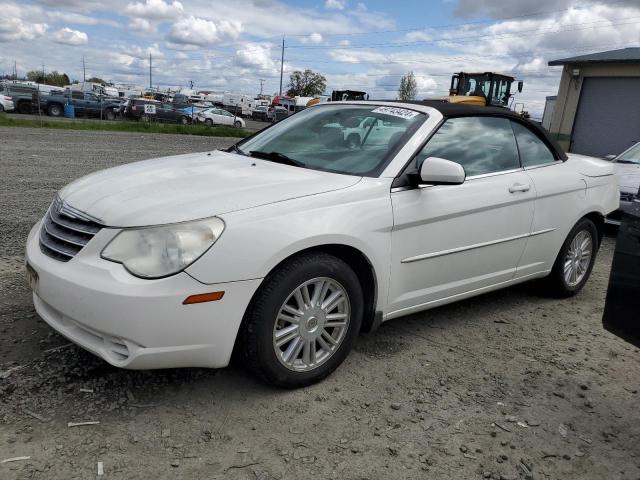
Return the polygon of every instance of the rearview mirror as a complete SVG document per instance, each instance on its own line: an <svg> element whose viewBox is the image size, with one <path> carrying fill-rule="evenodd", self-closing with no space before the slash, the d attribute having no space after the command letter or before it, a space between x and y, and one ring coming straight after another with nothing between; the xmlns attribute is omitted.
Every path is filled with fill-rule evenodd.
<svg viewBox="0 0 640 480"><path fill-rule="evenodd" d="M420 179L422 183L433 185L458 185L464 183L466 176L465 170L460 164L444 159L436 157L428 157L422 164L420 170Z"/></svg>

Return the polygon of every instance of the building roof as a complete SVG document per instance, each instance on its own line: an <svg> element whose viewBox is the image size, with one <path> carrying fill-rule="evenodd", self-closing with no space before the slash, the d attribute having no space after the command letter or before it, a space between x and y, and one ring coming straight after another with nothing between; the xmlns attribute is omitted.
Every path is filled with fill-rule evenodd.
<svg viewBox="0 0 640 480"><path fill-rule="evenodd" d="M640 47L631 47L627 48L578 56L549 61L548 65L551 66L563 65L573 63L640 63Z"/></svg>

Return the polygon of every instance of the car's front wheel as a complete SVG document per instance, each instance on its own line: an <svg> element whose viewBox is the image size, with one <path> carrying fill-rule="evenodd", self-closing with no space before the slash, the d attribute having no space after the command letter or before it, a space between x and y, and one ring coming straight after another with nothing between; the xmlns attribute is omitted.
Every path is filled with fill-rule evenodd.
<svg viewBox="0 0 640 480"><path fill-rule="evenodd" d="M587 281L594 265L599 245L599 238L598 231L593 221L587 218L583 218L576 224L567 237L556 259L551 273L545 280L547 291L557 297L568 297L577 294L583 287Z"/></svg>
<svg viewBox="0 0 640 480"><path fill-rule="evenodd" d="M309 253L289 260L266 278L246 314L241 339L245 365L254 373L264 380L279 387L292 388L308 385L323 379L339 366L347 356L360 329L363 312L363 293L357 276L347 264L338 258L325 253Z"/></svg>
<svg viewBox="0 0 640 480"><path fill-rule="evenodd" d="M242 125L240 121L235 121L233 126L236 128L240 128Z"/></svg>

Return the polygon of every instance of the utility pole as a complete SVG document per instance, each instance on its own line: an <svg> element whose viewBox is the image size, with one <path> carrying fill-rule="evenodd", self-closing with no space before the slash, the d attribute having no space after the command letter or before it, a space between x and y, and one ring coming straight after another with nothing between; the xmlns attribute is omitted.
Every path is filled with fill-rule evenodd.
<svg viewBox="0 0 640 480"><path fill-rule="evenodd" d="M282 92L283 74L284 51L285 47L285 39L283 35L282 43L281 60L280 81L279 95L282 96Z"/></svg>
<svg viewBox="0 0 640 480"><path fill-rule="evenodd" d="M83 69L83 83L87 82L86 81L86 71L85 58L83 55L82 59Z"/></svg>
<svg viewBox="0 0 640 480"><path fill-rule="evenodd" d="M152 89L152 55L153 54L149 53L149 88Z"/></svg>
<svg viewBox="0 0 640 480"><path fill-rule="evenodd" d="M260 93L261 97L263 93L263 87L265 80L266 79L259 79L260 83Z"/></svg>
<svg viewBox="0 0 640 480"><path fill-rule="evenodd" d="M17 61L14 60L14 80L17 80L18 79L17 72Z"/></svg>

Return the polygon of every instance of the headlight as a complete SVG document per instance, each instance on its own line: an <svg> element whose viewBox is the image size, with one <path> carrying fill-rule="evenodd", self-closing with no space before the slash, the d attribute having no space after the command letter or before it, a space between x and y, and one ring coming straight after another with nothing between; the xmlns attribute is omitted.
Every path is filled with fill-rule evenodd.
<svg viewBox="0 0 640 480"><path fill-rule="evenodd" d="M216 216L208 219L192 222L173 224L164 226L133 229L125 229L115 236L103 250L101 255L104 259L120 263L131 273L136 276L146 278L159 278L175 274L183 270L205 253L216 241L222 233L225 227L224 222Z"/></svg>

